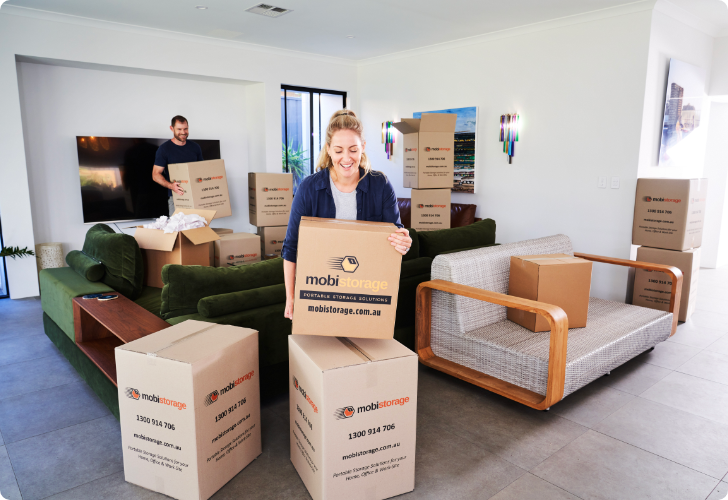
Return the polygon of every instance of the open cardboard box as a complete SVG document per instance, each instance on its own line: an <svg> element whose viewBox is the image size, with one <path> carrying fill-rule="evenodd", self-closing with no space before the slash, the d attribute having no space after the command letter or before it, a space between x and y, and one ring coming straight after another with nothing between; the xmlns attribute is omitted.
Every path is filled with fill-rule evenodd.
<svg viewBox="0 0 728 500"><path fill-rule="evenodd" d="M178 209L173 213L197 214L205 219L209 226L165 234L162 230L145 228L141 226L135 226L136 230L134 236L145 257L145 284L153 287L162 288L163 284L161 276L162 267L167 264L193 265L210 266L210 247L212 242L221 238L209 225L217 212L213 210L187 209Z"/></svg>

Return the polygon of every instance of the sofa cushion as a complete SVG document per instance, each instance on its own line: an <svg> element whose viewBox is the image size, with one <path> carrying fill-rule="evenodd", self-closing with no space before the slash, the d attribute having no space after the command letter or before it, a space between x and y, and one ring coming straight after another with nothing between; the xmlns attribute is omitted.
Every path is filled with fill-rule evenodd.
<svg viewBox="0 0 728 500"><path fill-rule="evenodd" d="M75 340L72 298L92 293L113 292L112 288L102 282L91 282L81 276L69 267L58 268L41 270L39 276L41 295L41 303L43 311L56 323L71 340Z"/></svg>
<svg viewBox="0 0 728 500"><path fill-rule="evenodd" d="M477 205L473 204L467 204L451 203L451 228L462 227L475 223L475 216Z"/></svg>
<svg viewBox="0 0 728 500"><path fill-rule="evenodd" d="M423 232L419 232L418 236L420 248L419 250L420 256L424 256L434 258L443 251L482 246L495 243L496 225L495 221L491 219L484 219L484 220L462 227Z"/></svg>
<svg viewBox="0 0 728 500"><path fill-rule="evenodd" d="M488 244L479 246L464 248L455 249L443 251L438 255L443 255L460 252L472 250L494 246L498 246L501 244L495 243L491 244Z"/></svg>
<svg viewBox="0 0 728 500"><path fill-rule="evenodd" d="M103 277L105 270L104 265L100 262L77 250L73 250L66 255L66 263L77 273L89 281L94 282L100 281Z"/></svg>
<svg viewBox="0 0 728 500"><path fill-rule="evenodd" d="M433 259L426 257L422 257L415 259L403 262L402 261L400 276L400 280L406 278L423 274L429 274L430 272L431 266Z"/></svg>
<svg viewBox="0 0 728 500"><path fill-rule="evenodd" d="M283 268L283 259L277 258L253 264L228 268L219 268L199 266L165 265L162 269L162 278L163 282L161 312L162 318L167 319L179 316L198 313L198 304L201 299L210 296L280 284L284 283Z"/></svg>
<svg viewBox="0 0 728 500"><path fill-rule="evenodd" d="M161 318L161 295L162 289L154 287L146 286L138 297L133 301L138 305L155 315Z"/></svg>
<svg viewBox="0 0 728 500"><path fill-rule="evenodd" d="M228 314L286 302L285 284L277 284L248 290L233 292L206 297L200 300L198 304L198 311L204 318L209 318Z"/></svg>
<svg viewBox="0 0 728 500"><path fill-rule="evenodd" d="M141 251L134 237L123 233L117 233L106 224L95 224L87 233L83 248L83 253L103 263L106 271L102 280L105 284L111 287L118 292L133 300L141 294L143 288L144 268Z"/></svg>
<svg viewBox="0 0 728 500"><path fill-rule="evenodd" d="M420 249L418 233L415 229L408 228L409 234L412 239L412 244L409 252L402 257L402 262L416 259L420 257Z"/></svg>

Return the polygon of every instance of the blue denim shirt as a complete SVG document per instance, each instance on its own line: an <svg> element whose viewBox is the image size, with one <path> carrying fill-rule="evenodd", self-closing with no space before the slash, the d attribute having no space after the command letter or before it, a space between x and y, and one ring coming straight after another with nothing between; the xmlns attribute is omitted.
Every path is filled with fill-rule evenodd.
<svg viewBox="0 0 728 500"><path fill-rule="evenodd" d="M304 179L300 185L293 200L287 231L281 254L284 259L295 263L297 258L297 249L300 221L302 216L325 218L336 218L336 209L330 185L329 170L324 169ZM396 194L391 184L383 173L376 171L372 171L364 177L364 171L361 167L359 171L361 180L357 186L357 220L387 222L393 223L398 227L402 228Z"/></svg>

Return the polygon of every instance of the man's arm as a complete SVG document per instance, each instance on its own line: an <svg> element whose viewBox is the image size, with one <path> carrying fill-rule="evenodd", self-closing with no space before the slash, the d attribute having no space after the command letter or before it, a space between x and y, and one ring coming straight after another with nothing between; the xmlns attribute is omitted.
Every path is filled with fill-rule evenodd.
<svg viewBox="0 0 728 500"><path fill-rule="evenodd" d="M170 189L174 192L179 195L183 195L185 193L177 182L173 183L168 181L164 178L163 173L165 168L154 164L153 169L152 177L155 182L168 189Z"/></svg>

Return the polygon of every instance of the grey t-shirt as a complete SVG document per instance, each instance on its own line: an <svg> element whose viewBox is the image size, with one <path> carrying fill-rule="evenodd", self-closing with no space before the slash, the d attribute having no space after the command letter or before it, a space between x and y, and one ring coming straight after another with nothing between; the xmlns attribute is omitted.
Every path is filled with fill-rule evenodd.
<svg viewBox="0 0 728 500"><path fill-rule="evenodd" d="M353 220L357 220L357 212L356 189L350 193L344 193L339 190L334 183L334 182L330 177L331 189L335 204L336 210L336 219Z"/></svg>

